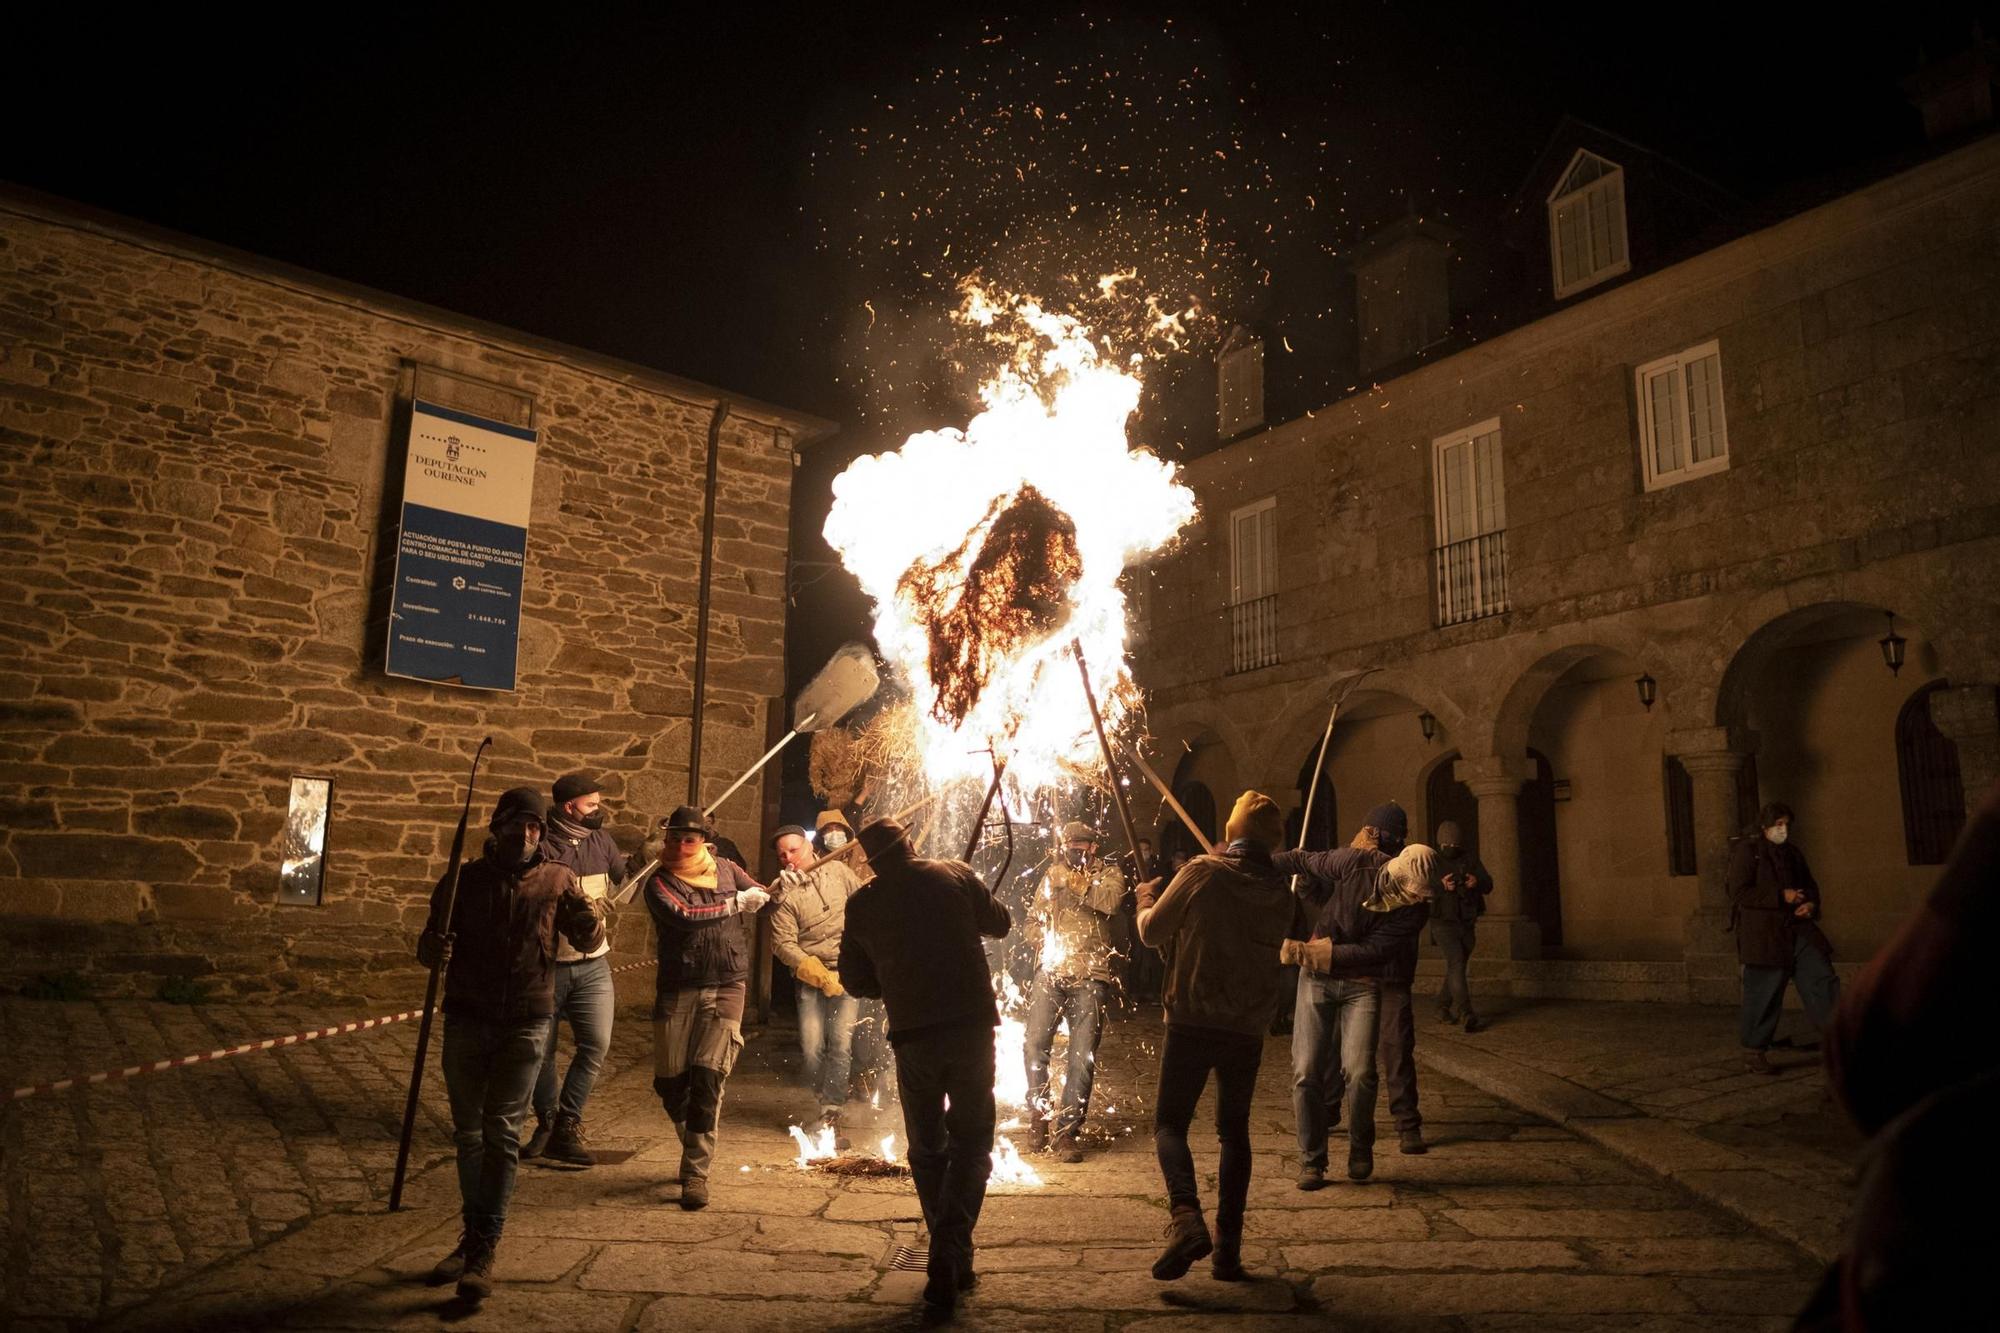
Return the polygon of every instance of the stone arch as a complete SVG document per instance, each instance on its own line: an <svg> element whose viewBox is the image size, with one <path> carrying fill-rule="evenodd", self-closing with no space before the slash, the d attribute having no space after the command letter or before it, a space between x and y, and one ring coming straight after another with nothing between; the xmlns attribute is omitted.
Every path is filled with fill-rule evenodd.
<svg viewBox="0 0 2000 1333"><path fill-rule="evenodd" d="M1288 773L1296 764L1296 753L1315 751L1323 735L1332 700L1322 681L1314 681L1280 706L1263 732L1266 745L1272 756L1269 766L1276 773ZM1389 668L1373 672L1360 681L1348 697L1348 706L1358 705L1365 696L1396 696L1437 717L1442 734L1454 742L1474 731L1475 724L1459 702L1404 668Z"/></svg>
<svg viewBox="0 0 2000 1333"><path fill-rule="evenodd" d="M1742 727L1747 716L1749 693L1776 653L1825 624L1852 617L1880 616L1884 634L1888 629L1887 608L1875 602L1842 598L1771 610L1760 618L1754 609L1737 621L1754 619L1757 626L1732 645L1721 645L1715 659L1725 663L1712 686L1712 723L1722 727ZM1898 616L1899 632L1909 636L1914 625L1920 632L1925 628L1909 617ZM1934 664L1919 664L1919 674L1937 675Z"/></svg>
<svg viewBox="0 0 2000 1333"><path fill-rule="evenodd" d="M1668 697L1672 668L1635 637L1600 626L1578 626L1568 641L1544 647L1539 656L1517 674L1501 697L1492 720L1490 756L1497 756L1510 763L1517 763L1527 750L1530 730L1537 711L1549 690L1575 667L1593 657L1608 656L1627 658L1660 681L1660 700ZM1467 757L1481 757L1468 748Z"/></svg>

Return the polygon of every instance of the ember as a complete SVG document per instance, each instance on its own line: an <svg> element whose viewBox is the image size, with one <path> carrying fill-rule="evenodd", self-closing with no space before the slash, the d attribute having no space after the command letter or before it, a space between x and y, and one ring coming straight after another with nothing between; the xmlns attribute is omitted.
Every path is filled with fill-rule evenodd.
<svg viewBox="0 0 2000 1333"><path fill-rule="evenodd" d="M958 548L939 561L914 563L899 582L896 593L928 635L930 676L936 693L931 709L938 720L956 728L964 723L996 669L1022 647L1047 638L1064 625L1071 611L1070 592L1083 571L1074 522L1031 484L1010 498L996 499L981 522ZM979 552L968 564L966 556L976 540Z"/></svg>

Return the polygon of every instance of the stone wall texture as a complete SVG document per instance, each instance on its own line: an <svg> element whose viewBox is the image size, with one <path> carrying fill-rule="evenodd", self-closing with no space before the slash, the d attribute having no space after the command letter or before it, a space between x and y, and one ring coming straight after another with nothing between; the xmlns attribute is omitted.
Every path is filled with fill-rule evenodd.
<svg viewBox="0 0 2000 1333"><path fill-rule="evenodd" d="M602 772L622 839L687 797L704 463L719 391L35 200L0 197L0 944L0 984L74 970L110 989L147 989L164 976L208 978L223 990L341 989L368 970L404 968L452 834L471 754L491 734L480 806L503 789L581 767ZM488 416L530 409L539 434L517 691L493 694L386 677L369 604L386 579L399 496L383 492L400 465L408 400L420 375L426 396ZM702 782L708 800L761 751L781 686L793 450L825 425L787 410L735 399L722 427ZM323 906L277 906L277 848L292 775L334 780ZM719 827L749 849L759 845L761 808L753 785L718 813ZM617 938L636 947L645 928L627 920ZM485 811L476 810L468 854L477 855Z"/></svg>
<svg viewBox="0 0 2000 1333"><path fill-rule="evenodd" d="M1212 788L1223 810L1242 786L1260 786L1291 802L1327 719L1328 678L1345 668L1376 667L1335 750L1343 838L1373 800L1398 796L1425 830L1424 788L1442 756L1480 793L1482 823L1511 809L1532 746L1555 756L1576 803L1557 807L1564 852L1563 904L1605 961L1680 960L1726 831L1708 803L1699 877L1666 873L1662 756L1685 755L1698 786L1758 753L1764 798L1822 793L1799 832L1829 886L1829 918L1844 961L1865 957L1926 888L1936 870L1905 865L1892 731L1900 702L1931 679L1949 683L1931 712L1956 742L1969 798L2000 775L1993 701L2000 670L2000 138L1986 139L1694 258L1658 271L1190 464L1203 512L1186 543L1147 572L1137 664L1160 754ZM1497 417L1504 451L1509 609L1441 627L1436 595L1433 441ZM1636 367L1715 339L1719 345L1730 460L1727 470L1648 492L1640 463ZM1231 655L1230 512L1275 494L1278 526L1277 665L1235 672ZM1873 641L1887 631L1886 610L1909 639L1910 665L1891 678ZM1643 671L1658 681L1659 702L1644 711L1631 684ZM1437 720L1433 742L1419 733L1419 711Z"/></svg>

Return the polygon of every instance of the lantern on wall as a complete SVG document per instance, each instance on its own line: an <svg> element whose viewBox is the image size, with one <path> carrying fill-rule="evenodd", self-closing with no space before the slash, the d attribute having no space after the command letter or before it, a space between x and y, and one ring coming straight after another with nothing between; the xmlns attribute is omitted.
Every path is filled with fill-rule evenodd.
<svg viewBox="0 0 2000 1333"><path fill-rule="evenodd" d="M1436 731L1437 719L1427 711L1421 711L1418 719L1424 739L1429 742L1433 739Z"/></svg>
<svg viewBox="0 0 2000 1333"><path fill-rule="evenodd" d="M1898 675L1905 659L1905 650L1907 639L1896 632L1895 625L1895 616L1892 611L1886 613L1889 621L1889 633L1878 641L1885 663L1894 675Z"/></svg>
<svg viewBox="0 0 2000 1333"><path fill-rule="evenodd" d="M1649 712L1657 697L1657 682L1648 674L1642 674L1635 683L1641 703L1645 710Z"/></svg>

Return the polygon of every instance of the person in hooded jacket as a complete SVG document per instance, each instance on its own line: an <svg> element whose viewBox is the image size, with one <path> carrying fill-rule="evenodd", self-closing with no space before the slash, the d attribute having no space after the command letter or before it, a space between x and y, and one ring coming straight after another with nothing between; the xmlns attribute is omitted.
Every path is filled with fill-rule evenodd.
<svg viewBox="0 0 2000 1333"><path fill-rule="evenodd" d="M741 1033L750 958L741 916L755 914L769 901L769 894L735 863L715 855L704 814L690 805L677 808L664 824L665 855L645 886L645 901L656 928L658 966L654 1012L656 1089L681 1141L681 1207L691 1211L705 1207L725 1085L744 1043Z"/></svg>
<svg viewBox="0 0 2000 1333"><path fill-rule="evenodd" d="M581 892L575 872L540 855L550 802L536 787L516 787L499 797L488 825L492 835L479 858L461 868L448 922L444 920L451 876L439 880L418 946L418 961L433 967L446 950L441 1061L453 1124L463 1226L457 1247L431 1270L433 1283L457 1282L459 1295L475 1301L490 1293L494 1263L517 1170L521 1133L552 1023L557 939L586 954L603 942L602 908Z"/></svg>
<svg viewBox="0 0 2000 1333"><path fill-rule="evenodd" d="M1430 935L1444 957L1445 975L1438 997L1440 1019L1451 1024L1463 1022L1466 1033L1478 1033L1484 1025L1475 1012L1469 986L1468 964L1474 948L1476 920L1485 910L1485 897L1493 889L1490 874L1476 856L1463 846L1463 835L1457 822L1447 820L1437 825L1437 853L1430 911Z"/></svg>
<svg viewBox="0 0 2000 1333"><path fill-rule="evenodd" d="M1275 803L1260 793L1246 790L1235 803L1225 829L1230 842L1218 853L1192 858L1162 890L1157 878L1139 887L1137 928L1141 942L1160 951L1166 964L1163 991L1166 1025L1155 1105L1155 1146L1171 1209L1166 1245L1151 1270L1157 1280L1177 1280L1197 1260L1212 1253L1212 1273L1218 1280L1242 1280L1241 1243L1252 1164L1249 1118L1269 1018L1279 998L1280 948L1308 933L1304 910L1272 863L1271 850L1284 840L1283 820ZM1197 1177L1186 1135L1211 1073L1217 1081L1215 1111L1220 1150L1215 1233L1212 1237L1202 1216Z"/></svg>
<svg viewBox="0 0 2000 1333"><path fill-rule="evenodd" d="M1120 867L1098 855L1099 836L1088 824L1073 820L1063 829L1064 851L1043 880L1029 910L1028 949L1036 964L1030 995L1024 1044L1032 1149L1050 1148L1067 1163L1082 1162L1084 1153L1077 1141L1087 1117L1105 1009L1115 996L1121 958L1114 931L1115 916L1127 887ZM1052 1105L1049 1089L1050 1055L1058 1024L1066 1024L1069 1035L1064 1083L1059 1105Z"/></svg>
<svg viewBox="0 0 2000 1333"><path fill-rule="evenodd" d="M774 833L771 844L781 866L771 918L772 948L777 959L793 972L796 985L798 1028L806 1082L815 1090L821 1123L835 1135L836 1147L843 1151L850 1145L841 1132L841 1119L849 1088L855 1030L859 1021L861 1000L843 988L837 969L847 901L860 883L843 859L815 860L804 828L788 824Z"/></svg>
<svg viewBox="0 0 2000 1333"><path fill-rule="evenodd" d="M1743 1000L1738 1031L1747 1069L1760 1074L1777 1074L1766 1055L1775 1037L1787 982L1794 984L1815 1031L1826 1032L1841 992L1831 961L1832 946L1818 925L1821 893L1801 850L1789 840L1794 814L1788 805L1773 801L1760 810L1758 833L1736 840L1731 849L1727 877L1738 954L1743 973Z"/></svg>

